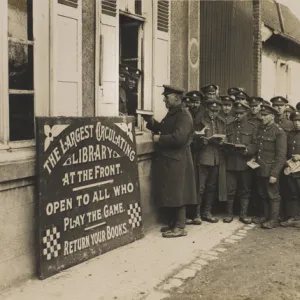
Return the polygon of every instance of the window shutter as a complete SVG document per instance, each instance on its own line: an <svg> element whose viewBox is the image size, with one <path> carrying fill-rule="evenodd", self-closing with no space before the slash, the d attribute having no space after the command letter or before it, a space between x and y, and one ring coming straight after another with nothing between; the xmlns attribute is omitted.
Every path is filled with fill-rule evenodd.
<svg viewBox="0 0 300 300"><path fill-rule="evenodd" d="M161 1L163 0L158 0L157 3L157 29L164 32L169 32L169 1L167 0Z"/></svg>
<svg viewBox="0 0 300 300"><path fill-rule="evenodd" d="M154 102L154 112L157 119L162 119L166 113L166 108L162 100L163 84L170 84L170 30L169 26L170 22L170 8L171 4L170 1L166 1L154 0L154 29L153 31L155 36L154 43L154 51L153 56L154 62L153 79L154 87L153 85Z"/></svg>
<svg viewBox="0 0 300 300"><path fill-rule="evenodd" d="M52 6L51 23L51 83L51 99L50 112L52 116L82 116L82 38L82 11L81 0L55 0L50 2Z"/></svg>
<svg viewBox="0 0 300 300"><path fill-rule="evenodd" d="M117 11L117 4L116 0L102 0L102 4L101 8L102 14L108 15L114 17L116 17Z"/></svg>
<svg viewBox="0 0 300 300"><path fill-rule="evenodd" d="M119 48L119 24L118 1L114 0L101 0L100 17L100 36L98 37L100 41L100 55L99 68L100 70L98 91L96 101L96 116L111 116L118 115L118 99L119 95L118 90Z"/></svg>

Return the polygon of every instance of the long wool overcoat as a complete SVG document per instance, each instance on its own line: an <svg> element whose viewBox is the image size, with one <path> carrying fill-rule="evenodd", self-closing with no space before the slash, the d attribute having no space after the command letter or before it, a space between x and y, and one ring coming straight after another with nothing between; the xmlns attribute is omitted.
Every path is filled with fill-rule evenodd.
<svg viewBox="0 0 300 300"><path fill-rule="evenodd" d="M185 205L190 205L197 204L194 170L190 146L194 130L192 117L188 111L180 105L170 109L165 117L160 123L154 120L147 124L147 128L160 135L159 141L156 145L156 154L153 167L154 186L156 199L161 207L179 207Z"/></svg>

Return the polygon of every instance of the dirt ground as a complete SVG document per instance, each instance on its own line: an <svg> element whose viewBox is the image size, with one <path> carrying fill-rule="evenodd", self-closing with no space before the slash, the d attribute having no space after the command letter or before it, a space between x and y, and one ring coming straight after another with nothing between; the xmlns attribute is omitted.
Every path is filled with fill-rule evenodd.
<svg viewBox="0 0 300 300"><path fill-rule="evenodd" d="M264 230L258 227L256 227L247 233L246 237L234 244L224 244L224 247L229 249L226 252L219 254L219 259L212 261L199 272L197 274L195 278L189 280L181 287L173 292L168 300L197 300L199 299L212 300L289 300L300 299L300 228L278 228L271 230Z"/></svg>

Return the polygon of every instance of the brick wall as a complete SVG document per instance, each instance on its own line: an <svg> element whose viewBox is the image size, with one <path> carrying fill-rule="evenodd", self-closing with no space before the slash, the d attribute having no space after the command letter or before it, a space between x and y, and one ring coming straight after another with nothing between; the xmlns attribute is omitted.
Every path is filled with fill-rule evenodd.
<svg viewBox="0 0 300 300"><path fill-rule="evenodd" d="M261 0L253 0L253 70L252 74L253 86L253 93L258 96L262 95L261 94L261 62L262 50L261 29L262 20L261 13Z"/></svg>

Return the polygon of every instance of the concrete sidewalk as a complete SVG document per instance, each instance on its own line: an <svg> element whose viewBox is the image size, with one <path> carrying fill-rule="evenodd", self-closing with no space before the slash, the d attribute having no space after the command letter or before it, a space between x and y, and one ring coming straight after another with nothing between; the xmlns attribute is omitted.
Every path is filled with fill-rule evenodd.
<svg viewBox="0 0 300 300"><path fill-rule="evenodd" d="M238 230L246 226L235 219L231 224L225 224L221 221L215 224L204 223L200 226L188 226L188 235L182 238L170 239L162 238L158 226L151 229L143 239L117 249L83 263L60 273L43 281L36 279L31 280L22 285L0 293L0 300L36 300L72 300L102 300L119 299L123 300L148 299L161 299L153 294L156 286L160 285L177 272L192 261L199 258L199 253L210 250L234 234Z"/></svg>

